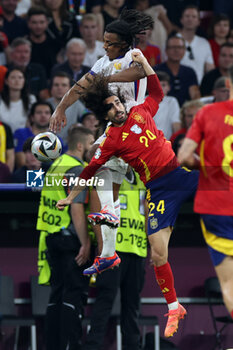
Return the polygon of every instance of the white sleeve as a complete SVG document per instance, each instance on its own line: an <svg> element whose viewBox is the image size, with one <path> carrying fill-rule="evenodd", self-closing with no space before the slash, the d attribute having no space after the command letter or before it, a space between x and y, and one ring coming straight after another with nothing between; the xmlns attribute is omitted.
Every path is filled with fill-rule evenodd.
<svg viewBox="0 0 233 350"><path fill-rule="evenodd" d="M91 72L95 73L96 74L97 74L103 70L105 68L106 64L106 56L103 57L96 61L96 62L92 68L91 67Z"/></svg>
<svg viewBox="0 0 233 350"><path fill-rule="evenodd" d="M171 123L181 122L180 121L180 109L177 99L174 97L173 96L171 103L172 101L171 107L170 105L170 110L172 110L171 117Z"/></svg>

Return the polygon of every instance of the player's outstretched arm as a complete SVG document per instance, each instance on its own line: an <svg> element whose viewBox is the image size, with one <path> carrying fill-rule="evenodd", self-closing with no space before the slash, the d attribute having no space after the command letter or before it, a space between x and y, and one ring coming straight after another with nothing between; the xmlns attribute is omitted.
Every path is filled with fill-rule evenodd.
<svg viewBox="0 0 233 350"><path fill-rule="evenodd" d="M185 138L183 143L182 144L178 153L177 159L180 164L181 165L186 166L191 169L194 169L199 168L200 164L200 160L198 155L194 153L198 145L196 142L188 138Z"/></svg>
<svg viewBox="0 0 233 350"><path fill-rule="evenodd" d="M80 98L82 94L84 89L89 85L91 80L92 80L92 75L88 73L87 73L75 84L73 86L63 97L61 101L56 108L50 119L50 123L49 127L51 131L56 132L61 130L61 127L63 127L66 125L67 121L65 113L66 109L72 105L74 103Z"/></svg>
<svg viewBox="0 0 233 350"><path fill-rule="evenodd" d="M145 71L141 65L135 65L128 68L110 76L109 77L109 82L133 82L137 80L139 80L145 77L146 77Z"/></svg>
<svg viewBox="0 0 233 350"><path fill-rule="evenodd" d="M59 200L56 205L56 207L60 210L64 210L65 207L71 205L73 201L76 196L84 189L85 189L86 185L80 185L78 182L76 186L75 184L73 188L71 191L68 196L64 199Z"/></svg>

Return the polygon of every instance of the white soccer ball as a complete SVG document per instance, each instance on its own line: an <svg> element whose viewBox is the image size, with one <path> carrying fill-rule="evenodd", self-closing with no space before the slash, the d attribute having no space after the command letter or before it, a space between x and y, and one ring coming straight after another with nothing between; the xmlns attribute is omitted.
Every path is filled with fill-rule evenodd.
<svg viewBox="0 0 233 350"><path fill-rule="evenodd" d="M33 154L39 161L46 162L52 161L56 159L60 156L62 150L62 146L60 141L59 139L54 133L50 132L45 132L37 135L36 135L32 141L31 148L31 150Z"/></svg>

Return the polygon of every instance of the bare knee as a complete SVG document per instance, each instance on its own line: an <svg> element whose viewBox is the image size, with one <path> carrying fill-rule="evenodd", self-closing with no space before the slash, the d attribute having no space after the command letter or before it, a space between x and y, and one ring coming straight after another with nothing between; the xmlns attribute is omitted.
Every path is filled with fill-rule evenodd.
<svg viewBox="0 0 233 350"><path fill-rule="evenodd" d="M151 259L154 265L158 267L159 266L163 265L167 262L168 258L168 252L166 248L164 247L159 249L153 246L151 248Z"/></svg>

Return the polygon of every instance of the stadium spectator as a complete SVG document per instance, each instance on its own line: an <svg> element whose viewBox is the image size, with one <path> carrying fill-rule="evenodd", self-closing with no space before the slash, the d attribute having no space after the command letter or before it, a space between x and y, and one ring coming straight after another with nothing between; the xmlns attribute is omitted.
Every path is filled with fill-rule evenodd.
<svg viewBox="0 0 233 350"><path fill-rule="evenodd" d="M169 140L172 134L180 129L181 129L181 125L179 116L180 114L180 108L178 102L176 98L171 96L167 96L170 89L170 79L169 75L165 72L157 71L157 74L160 81L161 86L163 90L164 96L163 100L160 102L158 111L153 118L158 129L163 131L165 137Z"/></svg>
<svg viewBox="0 0 233 350"><path fill-rule="evenodd" d="M0 104L0 120L6 123L10 126L12 133L14 133L16 129L26 127L28 124L28 114L32 104L36 101L35 96L28 93L27 85L26 80L24 73L21 69L17 68L13 68L12 70L8 70L5 76L5 81L3 89L0 96L1 103Z"/></svg>
<svg viewBox="0 0 233 350"><path fill-rule="evenodd" d="M7 68L4 66L0 65L0 91L1 93L4 85L5 78L5 75L7 71Z"/></svg>
<svg viewBox="0 0 233 350"><path fill-rule="evenodd" d="M184 38L185 42L186 49L185 54L181 61L181 63L194 69L196 73L198 79L198 83L200 84L204 74L214 68L214 63L211 48L209 43L206 39L196 35L196 31L200 23L200 17L199 10L196 6L188 5L183 11L180 21L182 25L182 28L179 35L180 35Z"/></svg>
<svg viewBox="0 0 233 350"><path fill-rule="evenodd" d="M166 45L166 49L167 61L155 67L155 71L163 71L169 74L170 78L170 90L168 94L170 96L176 97L181 107L185 101L192 99L196 99L200 97L200 93L198 85L197 78L195 71L191 68L180 63L184 55L185 51L185 44L183 38L172 36L168 38Z"/></svg>
<svg viewBox="0 0 233 350"><path fill-rule="evenodd" d="M185 102L182 106L180 113L181 129L174 133L172 135L170 139L170 140L172 143L173 144L177 136L181 134L186 134L191 125L194 118L194 117L198 111L198 110L204 106L204 103L202 102L198 99L199 100L194 100Z"/></svg>
<svg viewBox="0 0 233 350"><path fill-rule="evenodd" d="M50 38L56 42L56 45L61 48L65 48L66 45L69 40L74 37L80 37L80 35L78 27L78 23L75 16L75 12L68 11L67 3L66 0L56 0L52 1L48 0L40 0L42 7L46 9L48 13L49 17L49 23L47 31Z"/></svg>
<svg viewBox="0 0 233 350"><path fill-rule="evenodd" d="M210 43L213 56L215 65L215 67L218 67L219 63L218 61L220 52L220 46L227 42L230 32L231 24L230 19L227 15L221 14L216 14L212 19L212 20L208 29L209 43Z"/></svg>
<svg viewBox="0 0 233 350"><path fill-rule="evenodd" d="M47 100L52 106L55 109L62 99L63 97L68 91L71 87L71 76L64 72L58 72L54 74L51 80L51 86L50 91L51 97ZM85 108L81 101L77 101L66 110L67 122L66 126L59 132L57 134L63 141L65 146L67 145L68 131L71 125L76 124L79 119L83 114L86 109Z"/></svg>
<svg viewBox="0 0 233 350"><path fill-rule="evenodd" d="M39 265L45 262L40 259L41 256L44 261L46 254L48 257L48 261L51 273L50 278L44 279L43 272L43 267L40 271L39 282L43 284L49 282L51 286L51 291L46 313L45 324L45 330L46 350L56 350L60 349L81 350L82 334L82 326L83 308L87 299L88 288L89 280L83 275L83 271L89 258L90 252L90 239L88 233L85 206L87 202L87 191L84 190L75 200L71 207L70 211L59 213L55 206L50 206L49 203L55 203L60 198L67 194L71 189L73 185L69 183L69 179L76 178L82 171L84 167L85 155L94 142L94 138L90 130L80 127L74 127L69 131L68 145L68 149L67 153L58 158L49 169L46 174L47 180L51 185L48 189L45 184L42 190L37 223L37 230L40 230ZM51 221L44 219L48 210L50 217L56 218L56 223L51 225ZM57 185L60 180L67 181L67 186ZM42 248L42 240L44 244ZM43 251L47 250L47 254Z"/></svg>
<svg viewBox="0 0 233 350"><path fill-rule="evenodd" d="M123 8L125 1L126 0L104 0L103 3L103 5L101 13L103 18L104 30L105 31L107 25L114 21L114 20L118 19L119 16L122 8Z"/></svg>
<svg viewBox="0 0 233 350"><path fill-rule="evenodd" d="M163 61L165 57L165 48L168 35L170 35L171 34L173 30L173 26L169 19L168 20L166 8L162 5L161 4L157 5L150 6L150 1L148 0L137 0L134 4L135 9L136 9L145 13L149 15L153 18L154 21L153 26L150 37L150 43L156 45L160 48L162 60Z"/></svg>
<svg viewBox="0 0 233 350"><path fill-rule="evenodd" d="M28 127L17 129L14 134L14 138L16 158L16 168L21 167L25 165L25 156L23 150L23 145L27 138L31 137L43 132L48 131L49 120L53 112L52 106L47 102L40 101L42 102L35 102L32 106L29 115L29 120L31 125Z"/></svg>
<svg viewBox="0 0 233 350"><path fill-rule="evenodd" d="M31 150L31 146L33 138L34 137L30 137L24 142L23 146L23 150L25 157L25 165L15 170L12 176L11 182L16 183L26 183L27 179L27 170L39 170L41 167L46 172L47 168L44 163L42 163L32 154Z"/></svg>
<svg viewBox="0 0 233 350"><path fill-rule="evenodd" d="M233 43L229 43L227 42L220 47L219 62L219 66L205 74L202 80L200 88L202 97L203 96L208 96L212 94L213 87L215 82L218 78L222 76L229 77L228 69L233 65Z"/></svg>
<svg viewBox="0 0 233 350"><path fill-rule="evenodd" d="M88 110L85 110L79 121L83 126L91 130L95 138L95 140L102 135L104 131L103 128L101 128L99 124L99 120L97 118L94 113Z"/></svg>
<svg viewBox="0 0 233 350"><path fill-rule="evenodd" d="M8 38L10 44L15 38L19 37L23 37L28 34L28 30L26 20L20 17L15 14L17 5L18 4L18 0L1 0L0 4L2 8L3 15L4 21L2 30L6 35Z"/></svg>
<svg viewBox="0 0 233 350"><path fill-rule="evenodd" d="M212 96L204 97L203 96L200 100L205 104L216 102L220 102L228 100L230 96L230 86L229 79L225 77L220 77L215 81L212 92Z"/></svg>
<svg viewBox="0 0 233 350"><path fill-rule="evenodd" d="M138 48L142 51L143 55L147 58L148 61L151 66L154 66L161 63L161 53L159 47L150 43L149 41L151 36L152 28L146 30L142 33L136 35L137 40L138 40L137 44L137 48Z"/></svg>
<svg viewBox="0 0 233 350"><path fill-rule="evenodd" d="M86 46L85 42L81 39L77 38L73 38L67 43L66 48L66 55L67 59L64 63L58 64L54 66L51 72L51 78L56 72L61 71L65 72L71 76L73 80L73 82L77 81L90 70L90 67L84 65L83 63L85 56L86 50Z"/></svg>
<svg viewBox="0 0 233 350"><path fill-rule="evenodd" d="M118 229L117 238L116 249L121 259L121 263L118 269L111 270L97 276L95 285L96 289L96 299L90 315L91 321L91 329L87 336L83 350L99 350L103 346L106 329L115 297L119 288L121 293L121 320L122 348L129 350L140 350L140 332L138 324L138 319L140 312L140 293L143 287L145 271L145 259L147 255L147 238L145 230L145 188L138 175L132 168L127 174L121 186L119 193L120 202L119 213L121 220L121 224ZM91 192L91 201L98 202L98 198L94 191ZM137 244L133 244L132 237L137 237ZM95 234L98 227L94 226ZM136 225L131 225L133 219Z"/></svg>
<svg viewBox="0 0 233 350"><path fill-rule="evenodd" d="M103 42L98 40L97 41L98 33L98 25L99 27L97 15L93 14L88 13L90 14L85 14L82 18L80 22L80 31L82 38L84 41L86 45L86 50L85 57L83 63L85 65L91 67L95 64L97 60L105 55L105 51L103 47Z"/></svg>
<svg viewBox="0 0 233 350"><path fill-rule="evenodd" d="M40 64L36 63L30 63L31 57L31 43L27 39L18 37L12 42L10 47L11 51L10 55L11 59L11 63L6 67L9 69L16 68L20 68L24 71L27 83L29 88L29 92L42 99L45 99L49 97L49 94L47 86L46 75L45 69Z"/></svg>
<svg viewBox="0 0 233 350"><path fill-rule="evenodd" d="M233 245L233 217L232 213L233 203L232 140L232 131L233 119L232 115L233 101L233 66L230 69L230 100L206 106L198 112L183 144L178 155L178 159L181 164L190 167L200 168L199 182L194 204L194 211L200 214L201 218L201 224L203 235L208 247L212 262L219 280L225 305L233 320L233 261L232 257ZM200 159L196 154L196 150L204 143L205 147L204 152L200 153Z"/></svg>
<svg viewBox="0 0 233 350"><path fill-rule="evenodd" d="M1 165L1 170L5 172L4 173L3 180L8 178L9 172L13 172L13 171L15 164L15 156L13 138L12 132L10 128L6 123L0 122L0 163L7 165L8 169L3 165L2 167Z"/></svg>
<svg viewBox="0 0 233 350"><path fill-rule="evenodd" d="M27 14L27 22L29 30L28 40L31 42L31 58L30 62L34 63L38 63L42 65L46 70L47 79L51 78L50 77L52 67L57 63L56 58L56 54L59 52L60 48L55 41L50 38L47 33L48 23L48 15L45 9L41 7L31 7Z"/></svg>

